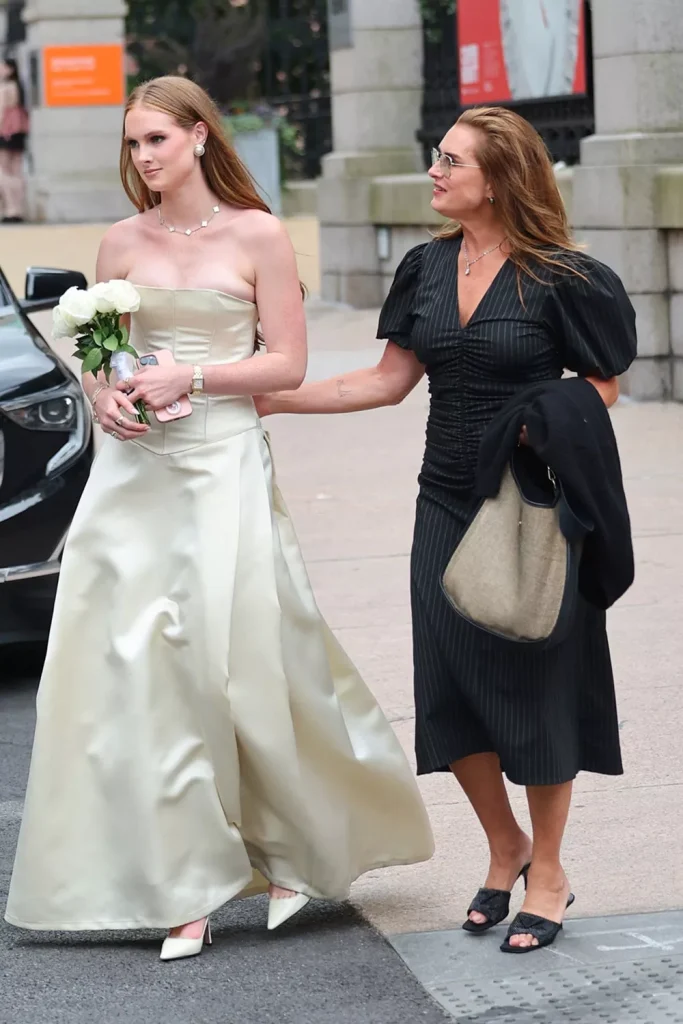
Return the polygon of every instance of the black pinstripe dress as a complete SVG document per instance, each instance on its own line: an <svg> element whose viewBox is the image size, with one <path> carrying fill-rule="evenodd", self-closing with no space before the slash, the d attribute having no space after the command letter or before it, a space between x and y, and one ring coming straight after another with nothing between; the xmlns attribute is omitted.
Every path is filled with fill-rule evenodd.
<svg viewBox="0 0 683 1024"><path fill-rule="evenodd" d="M476 462L481 435L495 414L515 392L539 381L559 378L565 368L586 376L612 377L625 371L636 355L635 314L619 278L609 268L587 256L573 254L587 280L566 273L547 286L525 278L523 305L518 294L516 268L506 261L465 328L460 326L457 296L457 264L461 239L435 240L411 250L400 265L380 317L378 335L414 352L426 368L431 398L411 560L411 587L415 680L417 765L420 774L443 770L458 759L480 752L496 752L510 781L524 785L555 784L573 779L580 770L619 775L622 771L616 703L604 613L582 601L571 636L549 651L499 649L495 640L460 619L447 604L440 587L441 576L473 508Z"/></svg>

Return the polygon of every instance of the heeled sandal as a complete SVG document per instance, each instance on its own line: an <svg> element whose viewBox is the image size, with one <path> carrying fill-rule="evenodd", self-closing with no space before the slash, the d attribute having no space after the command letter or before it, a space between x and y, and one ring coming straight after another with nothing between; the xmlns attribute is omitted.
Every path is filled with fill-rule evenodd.
<svg viewBox="0 0 683 1024"><path fill-rule="evenodd" d="M536 915L521 911L513 920L509 928L505 940L499 949L506 953L521 954L539 950L552 944L563 927L563 922L559 923ZM513 935L529 934L538 941L538 945L520 946L511 946L510 941ZM575 899L574 893L570 893L567 903L567 909L574 903Z"/></svg>
<svg viewBox="0 0 683 1024"><path fill-rule="evenodd" d="M486 916L487 920L481 924L468 919L462 925L463 930L473 934L481 934L502 922L509 915L511 891L486 888L480 888L474 898L468 910L468 915L473 912L477 912ZM530 862L521 869L517 879L523 878L526 891Z"/></svg>

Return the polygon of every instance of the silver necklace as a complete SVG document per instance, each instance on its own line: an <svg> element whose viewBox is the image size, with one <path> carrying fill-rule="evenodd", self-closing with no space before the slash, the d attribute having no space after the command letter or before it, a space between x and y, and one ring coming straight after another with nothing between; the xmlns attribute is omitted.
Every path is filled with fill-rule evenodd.
<svg viewBox="0 0 683 1024"><path fill-rule="evenodd" d="M198 227L190 229L190 228L183 231L167 223L162 212L161 205L158 206L159 223L163 227L170 233L180 233L189 236L198 231L207 227L208 225L220 211L220 205L216 204L212 209L212 213L208 219L202 221Z"/></svg>
<svg viewBox="0 0 683 1024"><path fill-rule="evenodd" d="M486 250L470 261L468 253L467 245L463 237L462 248L466 266L465 273L466 277L470 275L470 268L485 256L501 248L502 244L507 240L504 238L496 245Z"/></svg>

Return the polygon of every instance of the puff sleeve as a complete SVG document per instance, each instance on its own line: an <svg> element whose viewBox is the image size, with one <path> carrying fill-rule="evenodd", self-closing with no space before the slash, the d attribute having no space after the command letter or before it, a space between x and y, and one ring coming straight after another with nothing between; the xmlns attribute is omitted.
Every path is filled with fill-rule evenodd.
<svg viewBox="0 0 683 1024"><path fill-rule="evenodd" d="M617 274L607 266L592 258L582 255L577 257L576 265L582 277L575 274L565 274L550 286L547 313L549 321L561 347L565 368L585 377L590 376L605 379L620 375L628 369L637 354L636 318L635 311Z"/></svg>
<svg viewBox="0 0 683 1024"><path fill-rule="evenodd" d="M421 273L424 253L427 243L423 243L408 251L397 269L391 288L380 313L377 335L377 339L390 340L405 349L410 349L413 324L413 305Z"/></svg>

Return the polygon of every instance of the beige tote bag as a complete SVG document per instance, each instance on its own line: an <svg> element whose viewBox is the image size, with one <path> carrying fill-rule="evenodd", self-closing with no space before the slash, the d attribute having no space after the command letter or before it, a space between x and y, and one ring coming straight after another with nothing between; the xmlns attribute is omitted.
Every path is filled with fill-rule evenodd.
<svg viewBox="0 0 683 1024"><path fill-rule="evenodd" d="M542 646L552 646L566 636L572 622L577 588L577 557L560 529L561 491L553 474L548 470L547 498L531 501L522 491L513 462L506 467L498 496L483 500L454 551L443 576L442 586L446 596L457 613L470 622L503 639Z"/></svg>

